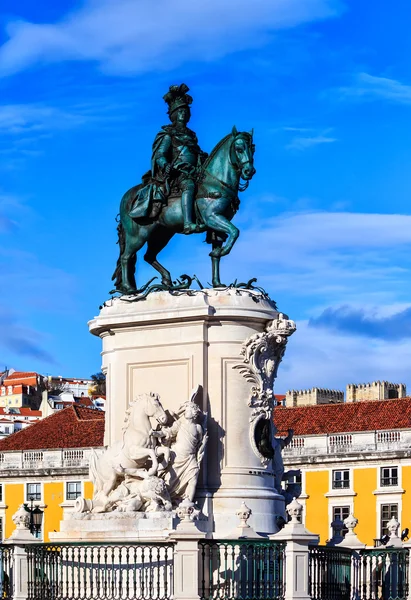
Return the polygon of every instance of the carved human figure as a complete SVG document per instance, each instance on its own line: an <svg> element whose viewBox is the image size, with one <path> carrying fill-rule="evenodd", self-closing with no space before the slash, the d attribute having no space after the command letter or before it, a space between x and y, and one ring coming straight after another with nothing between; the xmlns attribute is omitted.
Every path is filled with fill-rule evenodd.
<svg viewBox="0 0 411 600"><path fill-rule="evenodd" d="M205 415L192 399L184 405L184 413L169 427L164 427L159 431L152 433L157 437L162 439L163 443L171 443L170 462L164 473L164 478L174 505L185 499L193 502L195 494L198 476L208 437L205 425ZM201 415L203 419L203 426L195 422Z"/></svg>

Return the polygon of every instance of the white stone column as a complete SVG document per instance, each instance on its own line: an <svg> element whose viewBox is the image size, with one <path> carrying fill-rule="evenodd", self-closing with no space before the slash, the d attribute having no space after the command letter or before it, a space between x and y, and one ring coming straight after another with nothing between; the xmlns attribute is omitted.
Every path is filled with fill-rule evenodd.
<svg viewBox="0 0 411 600"><path fill-rule="evenodd" d="M200 558L198 545L199 539L204 539L205 535L199 531L193 518L193 508L187 503L183 502L177 510L177 514L181 520L174 531L169 538L177 543L174 548L174 565L173 569L174 579L173 600L199 600L199 587L200 579L199 562Z"/></svg>
<svg viewBox="0 0 411 600"><path fill-rule="evenodd" d="M283 541L287 542L285 553L285 600L310 600L309 587L309 545L317 545L319 541L319 536L306 530L302 523L302 505L294 498L293 502L288 505L286 510L292 518L281 531L271 536L270 539L274 541Z"/></svg>
<svg viewBox="0 0 411 600"><path fill-rule="evenodd" d="M243 344L248 340L252 346L254 336L263 337L270 323L276 323L279 317L282 324L291 323L278 313L272 302L259 292L250 290L218 290L210 289L181 295L162 292L150 294L146 300L133 303L117 298L106 302L99 315L89 322L90 331L102 339L102 369L107 375L107 391L105 445L121 439L125 411L135 395L152 391L159 393L164 408L175 412L199 384L203 389L202 411L208 412L208 430L209 438L197 486L196 500L204 514L208 517L208 530L214 532L215 537L225 537L236 525L235 512L243 499L252 510L251 525L258 533L268 534L276 531L275 515L284 513L284 498L274 488L274 474L270 460L264 465L256 452L250 434L250 422L259 400L253 397L254 382L235 367L244 363ZM290 331L278 332L275 328L266 334L274 344L278 339L279 357L261 365L266 377L272 382Z"/></svg>
<svg viewBox="0 0 411 600"><path fill-rule="evenodd" d="M13 591L12 596L14 600L27 600L28 592L28 580L29 576L28 561L26 545L38 543L38 540L29 532L29 514L22 504L16 513L12 517L16 527L11 536L3 542L13 548L13 554L10 585Z"/></svg>

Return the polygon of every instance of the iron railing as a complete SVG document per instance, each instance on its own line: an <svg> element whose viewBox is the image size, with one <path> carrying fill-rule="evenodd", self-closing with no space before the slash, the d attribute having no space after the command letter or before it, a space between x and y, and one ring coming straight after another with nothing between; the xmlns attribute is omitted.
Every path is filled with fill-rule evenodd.
<svg viewBox="0 0 411 600"><path fill-rule="evenodd" d="M173 590L173 544L109 544L64 543L60 544L43 544L26 546L28 560L28 600L170 600Z"/></svg>
<svg viewBox="0 0 411 600"><path fill-rule="evenodd" d="M334 547L322 546L311 546L309 550L309 592L311 600L350 600L351 584L351 557L352 551L349 549L338 549Z"/></svg>
<svg viewBox="0 0 411 600"><path fill-rule="evenodd" d="M235 540L207 540L199 542L200 560L199 593L201 600L243 600L247 599L260 600L283 600L285 591L285 543L271 541Z"/></svg>
<svg viewBox="0 0 411 600"><path fill-rule="evenodd" d="M391 600L405 600L408 598L409 582L409 550L406 548L379 548L370 550L364 550L357 553L353 553L353 588L356 592L356 598L359 600L372 600L376 599Z"/></svg>
<svg viewBox="0 0 411 600"><path fill-rule="evenodd" d="M0 598L10 600L13 598L13 567L14 563L13 556L13 547L4 545L0 545Z"/></svg>

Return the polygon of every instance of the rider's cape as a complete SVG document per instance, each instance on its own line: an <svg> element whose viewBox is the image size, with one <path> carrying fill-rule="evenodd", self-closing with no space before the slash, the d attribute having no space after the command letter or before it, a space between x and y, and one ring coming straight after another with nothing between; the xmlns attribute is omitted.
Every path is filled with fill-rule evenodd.
<svg viewBox="0 0 411 600"><path fill-rule="evenodd" d="M132 201L129 215L133 218L137 219L150 217L154 217L152 210L154 203L160 203L160 206L166 202L165 185L165 181L160 181L159 172L159 168L156 162L157 153L163 141L165 136L170 134L166 128L171 126L165 126L156 136L152 148L151 171L149 171L142 177L142 187L137 191L135 199Z"/></svg>

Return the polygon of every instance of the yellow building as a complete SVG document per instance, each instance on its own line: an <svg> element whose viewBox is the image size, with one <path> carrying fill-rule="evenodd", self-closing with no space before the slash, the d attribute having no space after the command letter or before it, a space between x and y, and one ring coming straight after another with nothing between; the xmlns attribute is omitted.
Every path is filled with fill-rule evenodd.
<svg viewBox="0 0 411 600"><path fill-rule="evenodd" d="M376 401L369 401L290 407L276 407L275 412L275 422L281 436L289 428L294 429L294 437L291 443L283 452L285 471L294 470L286 484L291 494L296 490L300 502L304 505L305 524L308 529L320 535L322 544L332 537L332 521L337 517L343 519L353 512L360 522L355 531L361 541L373 547L386 532L387 522L395 515L403 528L411 528L411 398L399 398Z"/></svg>
<svg viewBox="0 0 411 600"><path fill-rule="evenodd" d="M89 450L103 447L104 432L104 412L78 406L72 406L35 423L29 427L0 440L0 517L1 539L9 538L15 527L11 518L21 503L39 507L43 513L41 527L37 537L44 541L49 541L49 532L59 530L59 525L65 512L73 511L75 499L80 496L92 497L92 485L88 478Z"/></svg>

